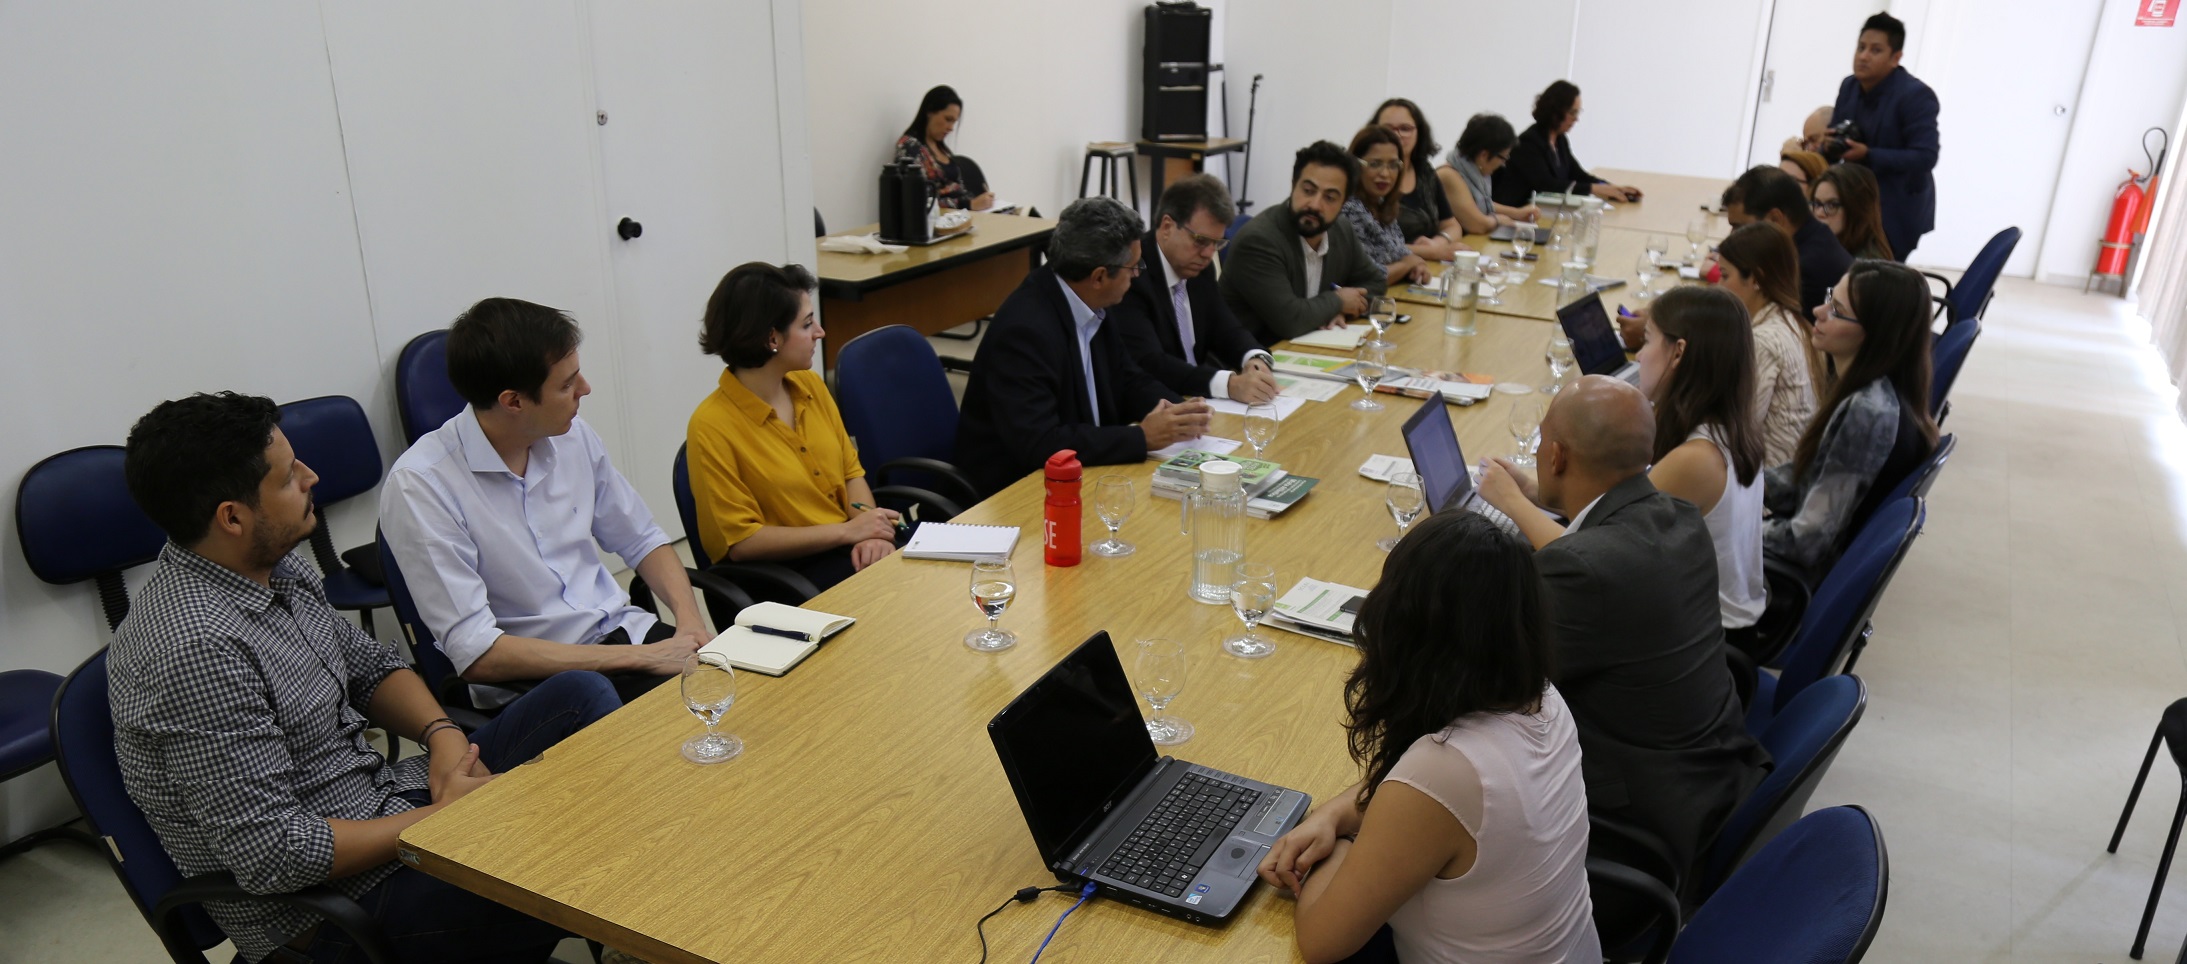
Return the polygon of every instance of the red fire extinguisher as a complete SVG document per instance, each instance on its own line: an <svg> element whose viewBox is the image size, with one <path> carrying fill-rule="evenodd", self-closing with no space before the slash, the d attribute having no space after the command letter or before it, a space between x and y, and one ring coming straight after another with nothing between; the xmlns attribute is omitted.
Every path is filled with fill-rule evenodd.
<svg viewBox="0 0 2187 964"><path fill-rule="evenodd" d="M2157 177L2168 149L2168 134L2163 145L2155 153L2149 150L2147 139L2149 133L2165 134L2161 129L2153 128L2144 135L2144 151L2150 162L2150 172L2146 175L2129 169L2129 177L2118 187L2102 241L2094 272L2097 276L2124 277L2133 246L2146 230Z"/></svg>

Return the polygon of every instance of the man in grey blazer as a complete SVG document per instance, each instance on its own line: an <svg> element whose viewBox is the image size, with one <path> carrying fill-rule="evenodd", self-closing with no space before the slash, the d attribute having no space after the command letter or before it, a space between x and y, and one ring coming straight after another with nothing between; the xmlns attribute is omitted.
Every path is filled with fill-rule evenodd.
<svg viewBox="0 0 2187 964"><path fill-rule="evenodd" d="M1292 194L1285 204L1268 207L1237 232L1220 284L1224 300L1250 333L1267 345L1318 329L1342 325L1347 317L1364 317L1368 308L1367 298L1386 292L1386 276L1338 213L1358 175L1357 161L1333 142L1318 141L1296 152Z"/></svg>
<svg viewBox="0 0 2187 964"><path fill-rule="evenodd" d="M1697 507L1656 490L1647 477L1655 425L1650 405L1638 389L1616 378L1589 375L1558 395L1540 426L1535 500L1572 520L1562 534L1535 540L1559 657L1558 685L1578 725L1591 812L1637 826L1663 839L1680 865L1690 867L1733 810L1767 773L1769 755L1745 730L1744 715L1726 662L1718 601L1716 558L1710 533ZM1482 496L1511 515L1525 514L1527 494L1508 464L1498 460L1483 473Z"/></svg>

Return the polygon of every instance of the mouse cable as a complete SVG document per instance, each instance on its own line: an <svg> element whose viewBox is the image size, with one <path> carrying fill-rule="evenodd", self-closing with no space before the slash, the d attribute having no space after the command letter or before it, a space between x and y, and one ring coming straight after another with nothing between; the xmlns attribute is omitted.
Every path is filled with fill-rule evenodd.
<svg viewBox="0 0 2187 964"><path fill-rule="evenodd" d="M979 937L981 948L980 964L986 964L988 956L988 946L984 936L984 924L1013 903L1028 903L1034 901L1044 892L1069 892L1077 888L1071 885L1066 884L1048 887L1025 887L1017 891L994 910L981 917L976 924L976 931Z"/></svg>
<svg viewBox="0 0 2187 964"><path fill-rule="evenodd" d="M1089 881L1081 888L1079 900L1060 915L1050 932L1044 939L1029 964L1036 964L1040 957L1067 917L1093 895L1096 889L1096 885Z"/></svg>

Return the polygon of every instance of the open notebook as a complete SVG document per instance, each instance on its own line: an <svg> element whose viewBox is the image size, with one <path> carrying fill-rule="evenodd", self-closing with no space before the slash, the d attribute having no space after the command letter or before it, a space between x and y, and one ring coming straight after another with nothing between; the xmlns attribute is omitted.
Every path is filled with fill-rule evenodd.
<svg viewBox="0 0 2187 964"><path fill-rule="evenodd" d="M1020 533L1020 527L927 522L921 524L900 552L905 558L968 561L994 556L1011 556Z"/></svg>
<svg viewBox="0 0 2187 964"><path fill-rule="evenodd" d="M804 609L773 602L761 602L745 608L737 615L732 625L699 650L724 655L734 668L780 677L817 649L821 642L856 622L853 618Z"/></svg>

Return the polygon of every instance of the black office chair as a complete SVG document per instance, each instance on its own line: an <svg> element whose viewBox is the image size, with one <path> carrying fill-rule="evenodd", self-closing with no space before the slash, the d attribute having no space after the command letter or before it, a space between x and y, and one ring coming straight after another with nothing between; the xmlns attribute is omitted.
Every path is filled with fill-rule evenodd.
<svg viewBox="0 0 2187 964"><path fill-rule="evenodd" d="M312 493L314 505L321 510L373 490L380 480L382 463L369 420L359 403L346 396L334 395L288 403L280 407L282 432L289 440L297 457L320 477ZM358 612L365 631L376 635L371 611L391 605L375 547L368 544L337 554L323 513L308 539L313 555L323 574L324 590L330 604L337 610Z"/></svg>
<svg viewBox="0 0 2187 964"><path fill-rule="evenodd" d="M2181 772L2181 793L2129 957L2138 960L2142 958L2146 941L2179 840L2183 821L2187 821L2187 698L2172 702L2163 712L2106 851L2116 853L2160 746L2166 747ZM2187 960L2187 948L2183 948L2182 957Z"/></svg>

